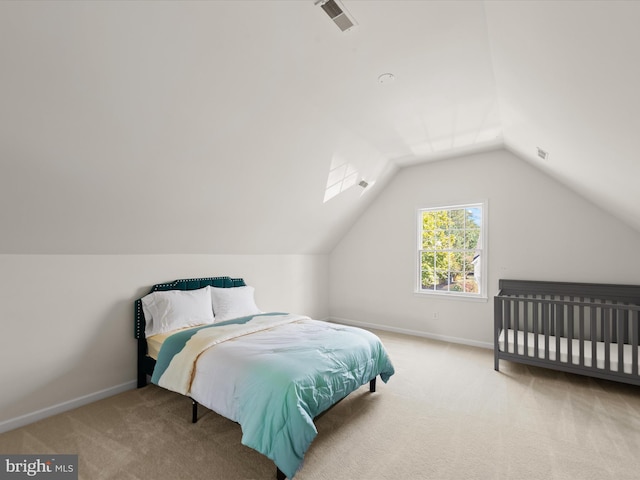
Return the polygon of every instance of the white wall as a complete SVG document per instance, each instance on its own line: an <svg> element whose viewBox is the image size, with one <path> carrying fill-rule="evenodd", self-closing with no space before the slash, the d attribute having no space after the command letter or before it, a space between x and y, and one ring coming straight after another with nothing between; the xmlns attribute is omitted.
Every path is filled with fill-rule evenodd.
<svg viewBox="0 0 640 480"><path fill-rule="evenodd" d="M327 316L328 293L327 288L328 257L323 255L0 255L0 318L2 328L0 338L0 432L32 421L51 413L132 387L136 376L136 342L133 336L133 300L146 294L153 284L183 278L225 275L244 278L247 283L255 287L257 304L263 311L287 311L305 314L321 319Z"/></svg>
<svg viewBox="0 0 640 480"><path fill-rule="evenodd" d="M331 253L329 267L330 317L343 322L380 327L483 346L492 346L493 305L490 297L497 292L499 278L639 284L640 280L640 257L637 252L640 234L509 152L500 150L402 169ZM488 200L489 241L488 248L488 302L478 302L415 294L416 208L481 201Z"/></svg>

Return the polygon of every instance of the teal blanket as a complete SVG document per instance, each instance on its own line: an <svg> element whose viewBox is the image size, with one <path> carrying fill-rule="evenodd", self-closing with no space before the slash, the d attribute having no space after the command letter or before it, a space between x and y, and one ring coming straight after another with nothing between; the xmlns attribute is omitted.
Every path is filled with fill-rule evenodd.
<svg viewBox="0 0 640 480"><path fill-rule="evenodd" d="M362 329L313 320L303 316L283 314L265 314L188 330L169 337L160 350L152 381L161 386L190 396L200 403L239 423L243 431L242 443L262 453L272 460L291 479L302 465L304 455L317 434L313 419L350 393L379 375L385 383L394 372L393 366L380 340L372 333Z"/></svg>

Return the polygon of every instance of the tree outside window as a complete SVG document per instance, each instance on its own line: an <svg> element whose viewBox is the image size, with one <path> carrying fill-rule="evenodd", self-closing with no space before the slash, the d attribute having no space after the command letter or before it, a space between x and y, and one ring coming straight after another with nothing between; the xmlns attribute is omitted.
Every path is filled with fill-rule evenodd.
<svg viewBox="0 0 640 480"><path fill-rule="evenodd" d="M483 227L483 204L473 204L442 208L432 208L420 209L418 217L420 234L419 238L420 292L450 293L474 296L482 296L482 273L483 251L482 247Z"/></svg>

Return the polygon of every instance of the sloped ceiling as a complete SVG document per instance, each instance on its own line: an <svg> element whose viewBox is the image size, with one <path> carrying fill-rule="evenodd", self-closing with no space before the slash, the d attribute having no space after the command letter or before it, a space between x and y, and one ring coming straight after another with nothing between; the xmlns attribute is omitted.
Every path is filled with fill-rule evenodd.
<svg viewBox="0 0 640 480"><path fill-rule="evenodd" d="M637 182L640 177L640 60L640 1L545 2L519 2L486 2L485 7L505 146L522 157L531 161L640 232L640 189ZM547 161L540 161L536 156L538 146L550 153Z"/></svg>
<svg viewBox="0 0 640 480"><path fill-rule="evenodd" d="M502 146L539 166L640 230L637 148L639 144L640 2L527 2L343 1L358 25L344 34L312 0L201 2L0 2L0 193L2 229L0 253L327 253L399 167ZM536 158L536 146L551 153L545 162ZM393 73L395 81L379 83L379 75ZM367 189L354 185L362 179L370 183Z"/></svg>

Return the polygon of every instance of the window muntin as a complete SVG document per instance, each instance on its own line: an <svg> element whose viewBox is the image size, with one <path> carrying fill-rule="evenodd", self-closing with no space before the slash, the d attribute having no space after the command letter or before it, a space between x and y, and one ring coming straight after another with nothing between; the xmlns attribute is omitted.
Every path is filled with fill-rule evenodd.
<svg viewBox="0 0 640 480"><path fill-rule="evenodd" d="M486 211L484 203L418 209L418 292L456 295L474 297L484 297L485 293L482 265L484 260L483 238L485 234L484 219Z"/></svg>

